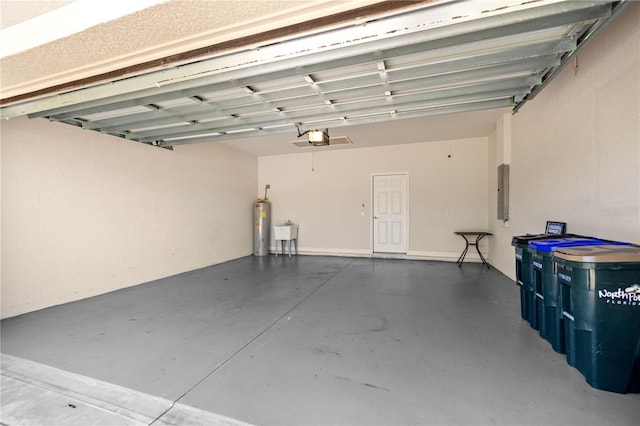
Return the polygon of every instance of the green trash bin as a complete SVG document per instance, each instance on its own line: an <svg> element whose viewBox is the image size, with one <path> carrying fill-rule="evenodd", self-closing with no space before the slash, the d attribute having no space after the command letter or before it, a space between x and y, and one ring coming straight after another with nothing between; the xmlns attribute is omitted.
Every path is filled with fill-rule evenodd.
<svg viewBox="0 0 640 426"><path fill-rule="evenodd" d="M513 236L511 246L515 247L515 261L516 283L520 289L520 296L521 318L530 322L530 308L532 303L533 291L533 287L531 284L531 253L528 249L530 241L557 238L559 235L543 234L538 234L534 235L529 235Z"/></svg>
<svg viewBox="0 0 640 426"><path fill-rule="evenodd" d="M563 331L559 309L558 285L553 268L553 252L560 247L568 247L606 244L605 240L588 237L580 237L558 236L556 238L530 241L528 249L531 253L531 276L530 323L533 328L539 330L540 336L549 341L555 351L561 353L565 353Z"/></svg>
<svg viewBox="0 0 640 426"><path fill-rule="evenodd" d="M560 303L564 322L567 362L579 370L585 377L588 384L595 388L620 393L640 393L640 247L605 245L564 248L556 248L555 253L555 262L560 290Z"/></svg>
<svg viewBox="0 0 640 426"><path fill-rule="evenodd" d="M521 317L529 322L535 330L538 326L536 322L536 318L532 313L532 307L535 302L535 287L533 283L532 272L532 254L529 248L529 242L534 241L552 239L563 237L588 238L572 234L525 234L527 235L513 236L511 245L515 248L515 261L516 283L520 289L520 299Z"/></svg>

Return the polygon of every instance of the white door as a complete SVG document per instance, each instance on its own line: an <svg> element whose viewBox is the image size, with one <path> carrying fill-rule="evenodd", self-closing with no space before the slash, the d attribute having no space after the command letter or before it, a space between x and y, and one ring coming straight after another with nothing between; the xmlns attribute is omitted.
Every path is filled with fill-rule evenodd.
<svg viewBox="0 0 640 426"><path fill-rule="evenodd" d="M373 228L374 252L399 253L407 253L407 177L405 173L395 175L373 175Z"/></svg>

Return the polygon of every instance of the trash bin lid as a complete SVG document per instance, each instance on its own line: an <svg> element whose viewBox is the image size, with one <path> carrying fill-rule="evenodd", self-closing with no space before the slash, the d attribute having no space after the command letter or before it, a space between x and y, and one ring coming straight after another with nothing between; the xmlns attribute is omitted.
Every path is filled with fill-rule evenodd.
<svg viewBox="0 0 640 426"><path fill-rule="evenodd" d="M584 246L593 245L602 245L609 244L609 242L598 238L584 238L569 237L565 238L558 238L529 241L529 247L537 251L552 252L557 248L562 247Z"/></svg>
<svg viewBox="0 0 640 426"><path fill-rule="evenodd" d="M629 245L596 245L594 246L566 247L557 248L553 255L557 258L576 262L595 263L630 262L640 262L640 247Z"/></svg>
<svg viewBox="0 0 640 426"><path fill-rule="evenodd" d="M531 241L535 240L550 239L565 238L569 237L586 238L592 238L590 237L583 236L572 234L564 234L560 235L556 234L525 234L527 235L514 236L512 239L512 245L515 246L516 244L527 245Z"/></svg>
<svg viewBox="0 0 640 426"><path fill-rule="evenodd" d="M558 236L559 235L543 234L536 234L534 235L529 234L525 235L515 236L512 239L512 245L520 244L522 245L526 245L530 241L542 239L553 238L557 238Z"/></svg>

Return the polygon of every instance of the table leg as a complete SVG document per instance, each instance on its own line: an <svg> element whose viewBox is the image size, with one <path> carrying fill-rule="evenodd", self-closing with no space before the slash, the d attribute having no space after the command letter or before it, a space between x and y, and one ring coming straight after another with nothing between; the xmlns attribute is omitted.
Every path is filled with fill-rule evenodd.
<svg viewBox="0 0 640 426"><path fill-rule="evenodd" d="M465 241L465 247L463 251L459 257L457 261L459 267L461 267L461 265L468 251L469 245L469 241L466 237L465 235L460 235Z"/></svg>
<svg viewBox="0 0 640 426"><path fill-rule="evenodd" d="M478 235L478 236L475 243L476 249L480 257L483 264L487 266L488 269L490 269L490 267L486 260L481 253L479 249L479 241L485 236L483 233L482 235Z"/></svg>

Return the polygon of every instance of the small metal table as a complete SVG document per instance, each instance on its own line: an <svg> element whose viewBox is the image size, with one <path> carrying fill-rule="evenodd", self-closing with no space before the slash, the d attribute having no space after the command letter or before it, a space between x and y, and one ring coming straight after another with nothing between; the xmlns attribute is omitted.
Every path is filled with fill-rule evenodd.
<svg viewBox="0 0 640 426"><path fill-rule="evenodd" d="M470 246L475 246L478 253L483 264L490 268L490 267L486 260L481 253L479 249L479 244L480 240L486 236L490 236L493 234L488 232L482 231L456 231L455 234L460 236L466 241L466 245L463 251L459 257L457 261L459 268L462 264ZM475 241L469 241L468 237L475 237Z"/></svg>

